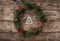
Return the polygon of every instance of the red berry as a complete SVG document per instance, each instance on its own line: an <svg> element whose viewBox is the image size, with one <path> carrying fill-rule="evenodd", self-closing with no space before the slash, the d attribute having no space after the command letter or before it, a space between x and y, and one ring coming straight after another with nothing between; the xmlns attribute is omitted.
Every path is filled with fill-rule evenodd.
<svg viewBox="0 0 60 41"><path fill-rule="evenodd" d="M44 27L44 23L42 22L40 22L40 26L43 27Z"/></svg>
<svg viewBox="0 0 60 41"><path fill-rule="evenodd" d="M19 6L17 10L20 11L24 10L23 9L23 7Z"/></svg>
<svg viewBox="0 0 60 41"><path fill-rule="evenodd" d="M18 32L23 35L24 33L22 29L19 29Z"/></svg>

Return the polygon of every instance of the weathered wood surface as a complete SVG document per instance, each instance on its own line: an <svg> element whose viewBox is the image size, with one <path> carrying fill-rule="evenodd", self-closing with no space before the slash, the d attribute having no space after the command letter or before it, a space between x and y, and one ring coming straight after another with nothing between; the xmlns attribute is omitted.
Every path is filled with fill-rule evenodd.
<svg viewBox="0 0 60 41"><path fill-rule="evenodd" d="M21 0L0 0L0 41L60 41L60 0L22 0L22 1L21 3ZM14 21L14 12L17 6L22 5L20 4L24 4L23 3L24 2L37 3L35 4L39 3L43 11L47 16L47 17L49 20L48 24L43 28L43 32L40 34L41 35L34 38L29 38L21 39L20 40L19 35L16 30L14 26L13 19Z"/></svg>

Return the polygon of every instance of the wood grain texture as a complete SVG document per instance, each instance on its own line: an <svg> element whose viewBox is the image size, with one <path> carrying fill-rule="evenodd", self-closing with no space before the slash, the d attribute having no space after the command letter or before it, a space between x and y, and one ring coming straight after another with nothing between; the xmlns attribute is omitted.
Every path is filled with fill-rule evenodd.
<svg viewBox="0 0 60 41"><path fill-rule="evenodd" d="M24 1L18 0L1 0L0 3L0 40L2 41L6 40L6 41L10 40L8 41L60 41L60 0L22 0ZM46 25L43 29L43 30L40 35L33 38L29 38L21 39L19 37L19 33L18 35L17 31L14 26L14 21L13 23L14 19L14 13L16 9L17 6L18 8L18 6L23 4L24 2L37 3L35 4L39 3L41 7L41 8L45 14L46 14L49 21L48 20L48 24L46 24ZM17 33L14 33L15 32ZM12 38L13 38L13 39L12 40Z"/></svg>

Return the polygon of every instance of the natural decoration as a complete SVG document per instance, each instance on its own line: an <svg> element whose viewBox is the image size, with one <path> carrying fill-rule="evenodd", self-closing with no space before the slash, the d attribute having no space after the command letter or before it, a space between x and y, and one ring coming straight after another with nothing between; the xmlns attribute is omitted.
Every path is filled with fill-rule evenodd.
<svg viewBox="0 0 60 41"><path fill-rule="evenodd" d="M23 7L21 6L18 7L16 11L15 18L15 22L14 23L16 27L16 28L20 34L21 36L26 37L26 36L29 37L35 36L39 34L40 31L41 33L42 29L47 21L46 15L44 14L39 6L36 6L36 4L26 3L24 3ZM35 10L35 11L37 14L39 18L38 19L40 22L40 26L37 31L36 28L35 31L32 32L28 31L24 31L21 26L21 22L20 18L23 17L23 13L24 14L26 10Z"/></svg>

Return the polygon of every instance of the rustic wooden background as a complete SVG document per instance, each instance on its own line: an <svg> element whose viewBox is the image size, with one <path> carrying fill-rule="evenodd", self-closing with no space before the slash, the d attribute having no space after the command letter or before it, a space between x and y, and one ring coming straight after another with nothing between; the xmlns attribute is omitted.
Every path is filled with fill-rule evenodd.
<svg viewBox="0 0 60 41"><path fill-rule="evenodd" d="M60 0L0 0L0 41L60 41ZM15 29L13 21L14 19L14 13L17 6L18 8L18 6L23 4L24 2L28 2L33 3L40 4L41 7L44 13L46 14L49 21L48 20L48 24L46 24L46 25L43 29L42 33L40 33L40 35L33 38L24 38L24 39L19 37L19 34L18 34L16 29Z"/></svg>

